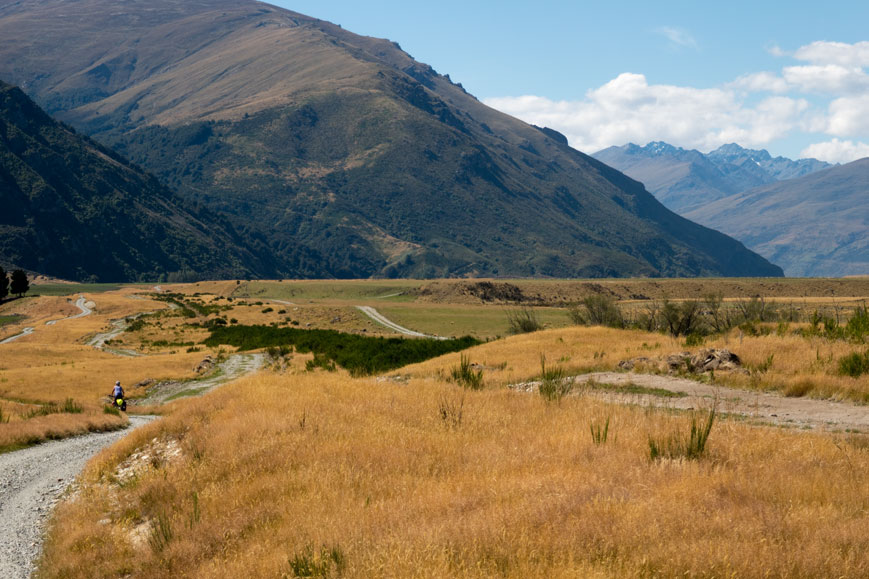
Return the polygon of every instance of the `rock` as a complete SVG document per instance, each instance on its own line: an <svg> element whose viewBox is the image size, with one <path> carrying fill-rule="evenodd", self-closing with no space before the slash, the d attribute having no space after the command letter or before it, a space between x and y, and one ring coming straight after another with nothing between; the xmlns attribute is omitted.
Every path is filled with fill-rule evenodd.
<svg viewBox="0 0 869 579"><path fill-rule="evenodd" d="M201 362L194 367L194 371L198 374L199 373L203 373L213 369L215 363L210 355L204 358Z"/></svg>
<svg viewBox="0 0 869 579"><path fill-rule="evenodd" d="M675 373L679 372L700 373L718 370L723 371L746 372L741 367L741 361L736 354L726 349L717 349L711 348L700 350L693 354L687 351L671 354L663 358L650 359L645 357L640 357L619 361L618 368L629 371L634 370L637 365L650 365L657 364L660 370Z"/></svg>

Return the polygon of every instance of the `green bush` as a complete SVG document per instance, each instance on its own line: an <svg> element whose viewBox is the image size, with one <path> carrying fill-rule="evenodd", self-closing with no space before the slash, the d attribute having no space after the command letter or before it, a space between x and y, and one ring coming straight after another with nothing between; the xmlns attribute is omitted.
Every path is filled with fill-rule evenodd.
<svg viewBox="0 0 869 579"><path fill-rule="evenodd" d="M839 361L839 366L838 370L840 375L846 375L855 378L865 374L869 373L869 350L863 353L855 352L843 357Z"/></svg>
<svg viewBox="0 0 869 579"><path fill-rule="evenodd" d="M391 370L410 364L420 362L449 353L463 350L482 343L469 336L451 340L386 338L343 333L332 330L303 329L260 325L234 325L211 328L211 336L204 342L206 346L230 345L235 346L241 351L272 347L294 347L297 352L319 354L346 369L353 375L368 375Z"/></svg>
<svg viewBox="0 0 869 579"><path fill-rule="evenodd" d="M530 333L542 329L542 325L540 322L536 312L533 308L525 306L517 309L508 310L507 315L509 330L512 334Z"/></svg>
<svg viewBox="0 0 869 579"><path fill-rule="evenodd" d="M580 306L574 306L569 309L568 313L574 323L580 325L597 325L616 328L624 328L627 324L623 313L616 300L611 297L602 295L593 295L583 299Z"/></svg>

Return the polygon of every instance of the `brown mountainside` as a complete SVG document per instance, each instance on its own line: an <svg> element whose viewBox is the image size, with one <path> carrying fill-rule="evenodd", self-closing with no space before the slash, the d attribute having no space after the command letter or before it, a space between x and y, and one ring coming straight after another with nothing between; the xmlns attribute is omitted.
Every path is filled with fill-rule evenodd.
<svg viewBox="0 0 869 579"><path fill-rule="evenodd" d="M137 162L187 198L223 212L247 239L274 254L277 275L342 277L488 275L506 276L781 275L781 270L728 237L685 220L665 209L639 183L572 149L553 131L542 131L482 105L458 85L407 55L395 43L355 35L331 24L255 1L24 0L0 9L0 77L18 84L51 112Z"/></svg>

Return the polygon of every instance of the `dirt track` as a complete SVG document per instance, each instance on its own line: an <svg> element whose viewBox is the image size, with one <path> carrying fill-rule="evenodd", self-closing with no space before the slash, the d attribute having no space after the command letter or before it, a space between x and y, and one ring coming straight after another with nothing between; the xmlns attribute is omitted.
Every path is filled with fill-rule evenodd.
<svg viewBox="0 0 869 579"><path fill-rule="evenodd" d="M757 422L802 428L869 432L869 407L840 402L807 398L789 398L773 393L742 390L665 375L602 372L577 376L572 379L578 388L590 382L620 386L631 384L646 388L654 388L685 394L685 397L663 397L650 394L619 393L617 389L602 390L591 387L582 391L610 401L684 409L708 408L715 404L720 412L745 416ZM536 389L539 383L531 382L514 386L518 390L530 391Z"/></svg>
<svg viewBox="0 0 869 579"><path fill-rule="evenodd" d="M41 549L44 524L60 496L89 460L103 448L129 434L129 429L105 433L96 433L43 444L23 450L0 455L0 576L4 579L27 578L33 571L35 562ZM156 417L134 416L130 418L131 428L142 426Z"/></svg>

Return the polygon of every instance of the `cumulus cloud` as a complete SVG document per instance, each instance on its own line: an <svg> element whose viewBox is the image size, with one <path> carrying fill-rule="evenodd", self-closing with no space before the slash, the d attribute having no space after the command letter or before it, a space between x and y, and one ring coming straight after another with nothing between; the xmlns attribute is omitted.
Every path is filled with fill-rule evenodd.
<svg viewBox="0 0 869 579"><path fill-rule="evenodd" d="M795 65L782 67L780 72L765 71L749 73L719 87L703 88L648 83L643 74L623 73L577 100L554 101L541 96L504 97L485 99L486 104L531 123L551 127L564 133L574 147L587 152L594 152L609 146L663 140L679 146L707 151L731 141L750 147L766 147L797 132L825 135L832 139L806 148L802 154L837 162L847 162L866 155L865 144L869 135L869 41L852 44L820 41L803 46L790 53L775 45L767 49L772 55L796 60ZM697 46L692 37L680 29L662 28L657 31L679 46Z"/></svg>
<svg viewBox="0 0 869 579"><path fill-rule="evenodd" d="M829 141L813 144L806 148L801 153L801 157L806 158L814 158L832 163L845 163L862 158L869 157L869 144L861 142L856 142L848 140L844 141L835 138Z"/></svg>
<svg viewBox="0 0 869 579"><path fill-rule="evenodd" d="M654 140L662 140L687 147L709 150L726 143L737 142L746 146L759 146L786 135L797 119L809 107L806 101L777 96L764 99L754 106L746 106L734 90L717 88L705 89L667 85L650 85L643 74L624 73L601 87L588 92L584 100L558 102L537 96L486 99L486 104L531 123L553 127L566 134L573 147L589 152L629 142L644 143Z"/></svg>
<svg viewBox="0 0 869 579"><path fill-rule="evenodd" d="M795 50L794 58L816 64L835 64L845 68L864 67L869 66L869 42L865 41L851 44L837 42L817 41Z"/></svg>

